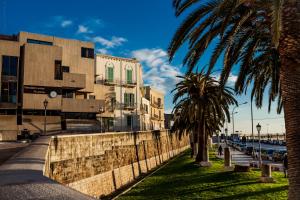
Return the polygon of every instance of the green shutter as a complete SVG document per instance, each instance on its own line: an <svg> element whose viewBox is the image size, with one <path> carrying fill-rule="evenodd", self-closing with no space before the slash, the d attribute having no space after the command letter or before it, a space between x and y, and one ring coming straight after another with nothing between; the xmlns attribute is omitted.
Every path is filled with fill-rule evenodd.
<svg viewBox="0 0 300 200"><path fill-rule="evenodd" d="M132 70L127 70L127 83L132 83Z"/></svg>
<svg viewBox="0 0 300 200"><path fill-rule="evenodd" d="M128 99L129 95L126 93L124 93L124 104L128 105L129 103L129 97Z"/></svg>
<svg viewBox="0 0 300 200"><path fill-rule="evenodd" d="M114 76L114 71L112 67L108 67L108 80L109 82L113 82Z"/></svg>
<svg viewBox="0 0 300 200"><path fill-rule="evenodd" d="M132 105L133 107L134 103L134 94L130 94L130 105Z"/></svg>

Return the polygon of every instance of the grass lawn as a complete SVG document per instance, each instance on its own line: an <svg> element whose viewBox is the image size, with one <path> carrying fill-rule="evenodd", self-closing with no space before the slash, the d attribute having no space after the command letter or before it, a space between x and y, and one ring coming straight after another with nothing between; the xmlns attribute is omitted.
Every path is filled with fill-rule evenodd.
<svg viewBox="0 0 300 200"><path fill-rule="evenodd" d="M223 160L216 158L214 154L210 154L213 165L211 168L199 168L193 164L194 160L189 157L190 153L188 151L179 157L173 160L165 167L146 179L130 191L119 198L120 199L145 199L149 200L158 199L226 199L230 200L243 199L255 199L259 200L268 199L287 199L288 182L284 177L283 173L279 172L273 172L272 175L276 182L276 183L259 183L260 171L254 170L248 173L237 173L230 171L225 171L223 165Z"/></svg>

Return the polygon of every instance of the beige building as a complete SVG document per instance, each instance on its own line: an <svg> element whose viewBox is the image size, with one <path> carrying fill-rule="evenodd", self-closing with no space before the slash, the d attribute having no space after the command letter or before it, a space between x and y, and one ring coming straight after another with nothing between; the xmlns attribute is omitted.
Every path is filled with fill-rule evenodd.
<svg viewBox="0 0 300 200"><path fill-rule="evenodd" d="M105 88L110 91L105 97L107 102L108 108L111 112L110 114L106 113L99 115L102 124L106 124L111 129L116 131L141 130L141 110L140 108L142 95L141 94L141 90L143 85L142 74L142 68L140 63L135 59L117 57L99 54L100 55L96 55L95 83L95 87L100 87ZM99 92L95 92L95 94L97 97Z"/></svg>
<svg viewBox="0 0 300 200"><path fill-rule="evenodd" d="M1 75L0 80L0 131L2 140L10 139L16 137L16 132L25 128L35 132L42 132L44 125L44 101L48 100L47 109L47 131L59 130L78 126L76 120L95 120L98 113L104 105L104 101L95 98L94 91L94 78L95 74L94 67L95 62L94 55L94 44L89 42L84 42L76 40L64 39L55 37L24 32L20 32L18 35L8 36L0 36L0 71Z"/></svg>
<svg viewBox="0 0 300 200"><path fill-rule="evenodd" d="M164 103L163 105L164 99L164 94L161 92L157 90L156 90L149 86L146 86L145 89L145 96L150 102L150 129L155 130L160 130L165 128L164 125Z"/></svg>
<svg viewBox="0 0 300 200"><path fill-rule="evenodd" d="M164 97L162 93L151 88L143 86L142 71L142 65L134 58L124 58L105 55L94 55L94 43L23 32L16 35L0 35L0 140L15 140L21 130L28 129L32 133L43 133L45 123L47 132L62 130L114 131L119 131L159 129L164 129ZM46 109L44 102L47 102Z"/></svg>

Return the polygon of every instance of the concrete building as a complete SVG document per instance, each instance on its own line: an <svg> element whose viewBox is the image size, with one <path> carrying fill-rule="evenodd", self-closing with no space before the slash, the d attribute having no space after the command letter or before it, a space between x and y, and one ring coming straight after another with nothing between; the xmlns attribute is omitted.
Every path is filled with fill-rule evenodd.
<svg viewBox="0 0 300 200"><path fill-rule="evenodd" d="M95 75L94 66L95 62L94 55L94 44L89 42L84 42L76 40L64 39L55 37L24 32L20 32L18 35L8 36L0 36L0 71L1 75L0 80L0 135L2 140L8 140L16 138L16 133L25 128L35 132L42 132L44 125L44 101L48 100L47 109L47 130L50 131L76 127L78 123L76 121L77 119L86 120L95 120L98 112L104 105L104 101L98 99L92 94L94 91L94 79Z"/></svg>
<svg viewBox="0 0 300 200"><path fill-rule="evenodd" d="M141 130L151 130L151 126L150 113L150 101L144 97L142 97L141 106L141 117L142 125Z"/></svg>
<svg viewBox="0 0 300 200"><path fill-rule="evenodd" d="M144 86L145 92L145 96L150 102L150 129L155 130L161 130L165 128L164 125L164 103L163 105L164 99L164 94L161 92L152 88L150 87L152 86L146 86L145 88Z"/></svg>
<svg viewBox="0 0 300 200"><path fill-rule="evenodd" d="M96 87L100 87L105 88L110 91L106 96L107 105L109 105L110 114L106 113L103 115L99 115L103 124L108 124L111 129L118 131L141 130L142 123L141 120L141 98L142 100L141 90L143 85L142 74L142 68L140 63L135 59L117 57L105 55L99 54L101 55L96 55L95 82Z"/></svg>

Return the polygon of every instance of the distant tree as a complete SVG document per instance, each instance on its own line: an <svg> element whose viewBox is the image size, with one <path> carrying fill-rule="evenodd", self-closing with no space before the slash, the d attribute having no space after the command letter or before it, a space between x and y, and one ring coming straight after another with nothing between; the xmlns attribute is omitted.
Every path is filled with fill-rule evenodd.
<svg viewBox="0 0 300 200"><path fill-rule="evenodd" d="M226 118L229 122L230 120L229 106L237 103L230 88L226 87L220 87L220 83L210 76L206 76L203 72L199 73L191 73L184 76L178 76L181 80L173 91L174 93L174 97L173 102L176 104L173 111L175 118L173 129L181 134L188 132L198 139L198 152L195 160L201 165L203 163L209 162L209 157L207 145L208 141L208 137L217 131L220 131Z"/></svg>

